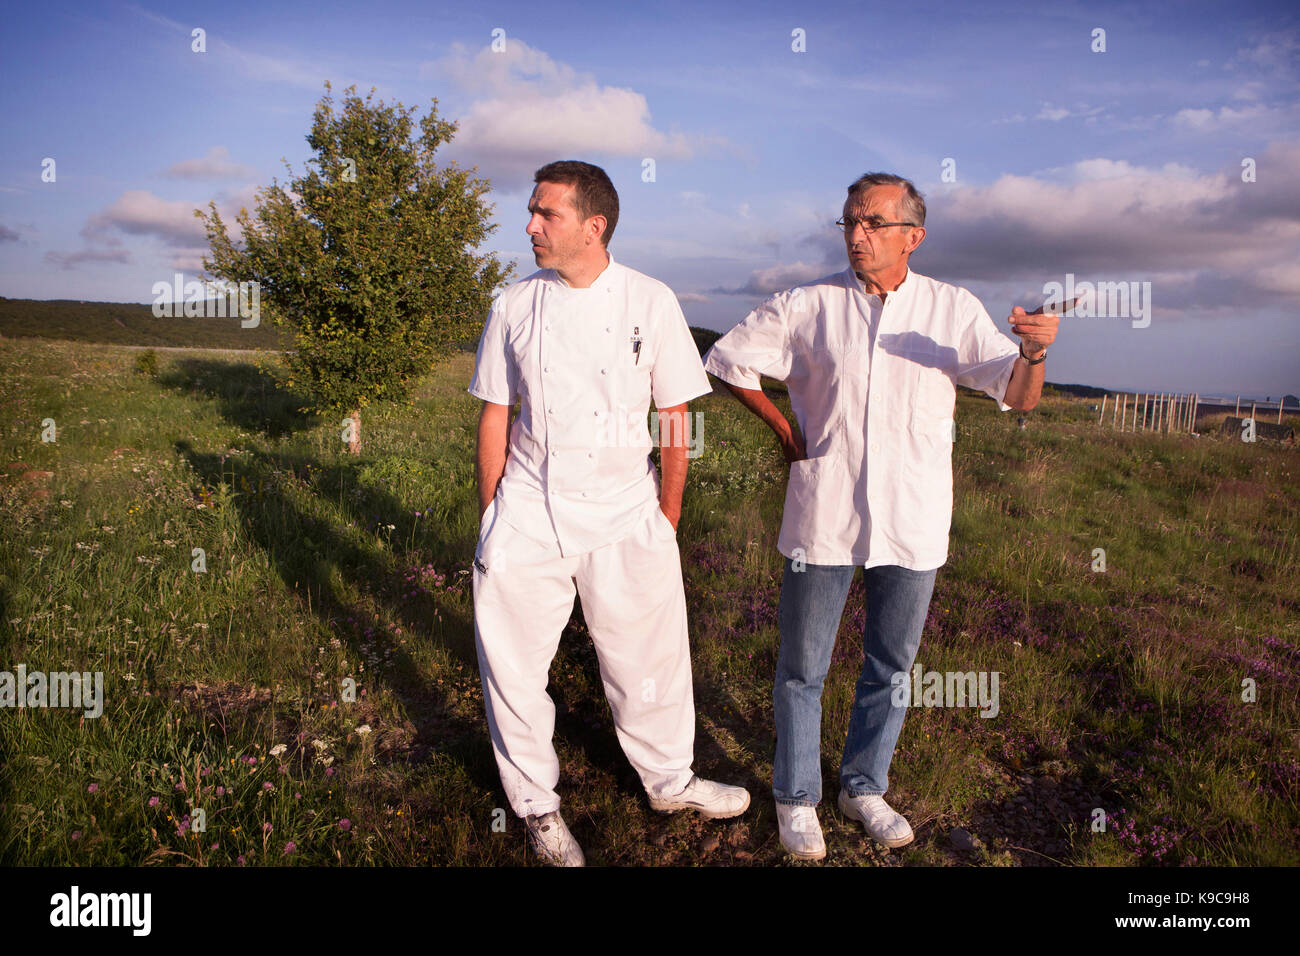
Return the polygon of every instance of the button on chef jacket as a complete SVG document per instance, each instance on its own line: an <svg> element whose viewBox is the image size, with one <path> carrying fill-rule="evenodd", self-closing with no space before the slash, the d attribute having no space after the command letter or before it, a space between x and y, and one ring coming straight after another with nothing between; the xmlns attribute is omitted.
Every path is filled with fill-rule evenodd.
<svg viewBox="0 0 1300 956"><path fill-rule="evenodd" d="M497 516L535 540L558 543L562 556L587 552L625 538L644 517L647 502L658 500L658 477L650 458L649 407L652 397L657 408L672 407L712 391L698 351L674 293L664 283L619 264L611 261L588 289L571 288L554 270L543 269L508 287L495 300L481 335L470 394L492 403L521 406L511 428L507 463L497 492Z"/></svg>
<svg viewBox="0 0 1300 956"><path fill-rule="evenodd" d="M805 439L808 458L791 465L778 548L786 557L822 565L898 565L915 570L931 570L946 562L952 506L951 460L956 383L988 393L1007 412L1004 399L1019 349L1009 337L1000 332L976 297L966 290L908 271L898 289L887 293L883 306L879 296L870 294L852 268L773 296L717 341L706 357L705 369L733 386L760 389L760 374L786 382L794 415Z"/></svg>

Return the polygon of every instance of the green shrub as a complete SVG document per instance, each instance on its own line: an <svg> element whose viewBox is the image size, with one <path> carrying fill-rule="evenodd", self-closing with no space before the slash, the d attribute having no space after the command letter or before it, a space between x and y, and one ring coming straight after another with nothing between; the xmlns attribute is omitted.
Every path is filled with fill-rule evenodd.
<svg viewBox="0 0 1300 956"><path fill-rule="evenodd" d="M152 349L147 349L137 356L135 362L135 373L156 377L157 373L157 357L156 352Z"/></svg>

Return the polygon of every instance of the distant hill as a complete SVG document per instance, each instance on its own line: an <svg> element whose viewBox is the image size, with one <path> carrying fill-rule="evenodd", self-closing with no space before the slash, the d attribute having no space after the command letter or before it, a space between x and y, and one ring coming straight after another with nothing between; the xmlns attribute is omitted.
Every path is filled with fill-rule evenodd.
<svg viewBox="0 0 1300 956"><path fill-rule="evenodd" d="M175 347L282 350L289 337L265 320L255 328L241 329L239 318L156 318L148 304L96 302L73 300L35 300L0 297L0 335L13 338L39 338L68 340L99 344Z"/></svg>
<svg viewBox="0 0 1300 956"><path fill-rule="evenodd" d="M713 330L691 326L689 328L701 357L702 358L722 334Z"/></svg>
<svg viewBox="0 0 1300 956"><path fill-rule="evenodd" d="M1078 384L1045 383L1045 390L1049 388L1060 394L1086 398L1098 398L1112 393L1106 389Z"/></svg>

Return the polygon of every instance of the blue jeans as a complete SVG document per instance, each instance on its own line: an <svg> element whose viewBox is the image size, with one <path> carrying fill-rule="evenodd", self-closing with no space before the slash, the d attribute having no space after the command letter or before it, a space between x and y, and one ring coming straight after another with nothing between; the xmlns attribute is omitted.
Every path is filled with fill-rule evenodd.
<svg viewBox="0 0 1300 956"><path fill-rule="evenodd" d="M773 793L777 803L814 806L821 800L821 696L847 594L857 566L804 565L803 571L794 571L787 557L780 598L779 617L781 640L774 691L774 705L777 739L773 773ZM865 570L866 604L863 671L858 681L840 772L841 786L852 796L883 794L888 786L887 773L907 709L891 705L891 679L896 672L909 672L916 657L938 569L915 571L897 566L877 566Z"/></svg>

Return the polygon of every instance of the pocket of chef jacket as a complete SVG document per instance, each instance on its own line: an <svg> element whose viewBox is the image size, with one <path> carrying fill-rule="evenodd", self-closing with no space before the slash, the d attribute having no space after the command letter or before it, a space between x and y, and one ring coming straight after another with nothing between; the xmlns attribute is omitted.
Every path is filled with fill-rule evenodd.
<svg viewBox="0 0 1300 956"><path fill-rule="evenodd" d="M944 462L949 468L955 432L955 421L951 416L929 412L917 407L909 417L905 437L909 447L905 449L906 469L920 476L928 476L936 466Z"/></svg>
<svg viewBox="0 0 1300 956"><path fill-rule="evenodd" d="M657 503L654 508L657 523L660 529L660 533L676 539L677 529L673 527L671 522L662 511Z"/></svg>
<svg viewBox="0 0 1300 956"><path fill-rule="evenodd" d="M643 338L639 363L636 355L631 353L630 345L622 354L622 360L616 366L618 378L616 398L616 405L621 407L624 414L629 414L643 408L648 409L651 403L651 360L649 356L648 344Z"/></svg>
<svg viewBox="0 0 1300 956"><path fill-rule="evenodd" d="M798 460L791 464L783 513L781 543L790 549L798 547L810 551L834 533L837 520L842 520L844 507L853 505L842 493L846 478L842 461L839 455L833 452L823 456Z"/></svg>
<svg viewBox="0 0 1300 956"><path fill-rule="evenodd" d="M945 510L952 511L952 455L954 420L951 416L930 413L917 409L912 412L904 439L908 446L904 450L904 475L907 480L897 485L899 497L897 512L900 533L924 535L931 532L935 514Z"/></svg>

